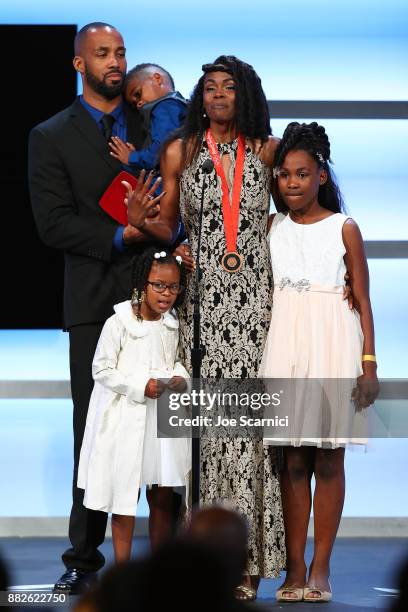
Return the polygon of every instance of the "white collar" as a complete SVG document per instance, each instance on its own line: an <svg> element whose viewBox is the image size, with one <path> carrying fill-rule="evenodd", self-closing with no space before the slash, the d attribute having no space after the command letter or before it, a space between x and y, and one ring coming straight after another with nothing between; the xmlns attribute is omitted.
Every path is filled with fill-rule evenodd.
<svg viewBox="0 0 408 612"><path fill-rule="evenodd" d="M129 300L119 303L114 306L114 310L122 323L127 330L132 336L141 337L147 335L149 332L148 326L144 325L142 321L138 321L134 315L130 300ZM173 311L165 313L162 318L162 322L167 328L175 330L179 328L179 323L174 310Z"/></svg>

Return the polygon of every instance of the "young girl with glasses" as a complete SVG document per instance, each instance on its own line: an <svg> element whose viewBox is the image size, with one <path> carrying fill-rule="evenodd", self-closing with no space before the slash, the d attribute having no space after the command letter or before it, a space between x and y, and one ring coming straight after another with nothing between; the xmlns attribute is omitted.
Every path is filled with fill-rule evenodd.
<svg viewBox="0 0 408 612"><path fill-rule="evenodd" d="M178 359L179 325L175 310L184 298L185 270L180 257L176 258L159 247L149 247L142 254L135 257L133 268L133 292L130 300L117 304L114 308L115 314L108 319L102 331L93 361L92 372L95 383L89 407L78 472L78 487L84 489L84 504L87 508L112 513L112 532L115 560L119 562L130 558L136 511L140 488L146 485L149 508L149 533L153 549L170 535L172 527L172 487L185 486L190 468L190 444L186 438L157 438L157 400L167 388L176 393L186 389L187 372Z"/></svg>

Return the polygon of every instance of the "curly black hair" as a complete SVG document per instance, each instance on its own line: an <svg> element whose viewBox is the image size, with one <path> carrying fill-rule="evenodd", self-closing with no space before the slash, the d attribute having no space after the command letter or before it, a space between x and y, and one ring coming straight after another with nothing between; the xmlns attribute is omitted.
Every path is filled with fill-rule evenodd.
<svg viewBox="0 0 408 612"><path fill-rule="evenodd" d="M139 300L143 292L146 288L147 280L151 269L154 262L159 265L166 264L174 264L180 271L180 284L183 288L182 292L178 294L173 307L177 309L183 302L186 288L187 274L183 262L179 263L170 251L165 250L166 256L156 259L155 254L164 250L162 245L153 245L146 248L142 253L135 256L132 263L132 293L130 297Z"/></svg>
<svg viewBox="0 0 408 612"><path fill-rule="evenodd" d="M282 166L286 156L290 151L297 150L301 150L307 152L327 173L327 182L319 187L318 198L319 205L334 212L342 212L345 208L342 196L338 186L333 172L329 164L331 162L330 155L330 143L324 127L316 122L308 124L295 122L291 122L287 126L276 150L274 160L274 168L278 168ZM282 197L279 192L277 180L274 176L272 192L277 211L285 213L289 210Z"/></svg>
<svg viewBox="0 0 408 612"><path fill-rule="evenodd" d="M182 127L171 135L168 141L164 144L163 149L167 148L168 144L178 138L182 138L183 148L183 164L189 164L195 159L200 150L204 133L209 126L209 120L207 116L203 117L203 102L204 82L206 73L212 70L219 71L225 68L232 76L236 85L235 118L236 130L246 138L252 141L259 140L263 143L267 141L271 132L269 110L265 94L262 87L261 80L252 66L233 56L221 56L217 57L213 64L208 64L203 66L204 73L200 78L194 89L188 104L186 117Z"/></svg>

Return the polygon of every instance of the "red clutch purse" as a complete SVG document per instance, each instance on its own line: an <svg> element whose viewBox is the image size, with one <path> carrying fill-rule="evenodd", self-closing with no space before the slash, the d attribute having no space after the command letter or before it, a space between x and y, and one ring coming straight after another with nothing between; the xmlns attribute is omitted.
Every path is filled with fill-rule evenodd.
<svg viewBox="0 0 408 612"><path fill-rule="evenodd" d="M104 211L120 224L126 226L128 225L128 214L127 207L124 202L127 191L124 185L122 185L121 181L127 181L132 186L133 190L137 184L137 180L135 176L125 171L121 171L114 179L102 196L98 202Z"/></svg>

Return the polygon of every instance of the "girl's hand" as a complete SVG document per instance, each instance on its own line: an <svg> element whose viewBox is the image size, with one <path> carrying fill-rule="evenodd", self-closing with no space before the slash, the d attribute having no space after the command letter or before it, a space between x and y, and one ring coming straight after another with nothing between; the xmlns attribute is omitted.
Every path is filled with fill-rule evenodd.
<svg viewBox="0 0 408 612"><path fill-rule="evenodd" d="M172 391L180 392L184 391L187 387L187 385L186 381L183 377L179 376L173 376L167 384L167 387Z"/></svg>
<svg viewBox="0 0 408 612"><path fill-rule="evenodd" d="M363 362L363 368L364 372L357 380L357 387L353 390L352 399L353 399L357 410L359 411L372 405L378 396L380 387L376 372L376 364L372 362Z"/></svg>
<svg viewBox="0 0 408 612"><path fill-rule="evenodd" d="M123 164L128 165L130 152L135 150L135 147L130 143L125 143L123 140L116 136L113 136L109 142L109 146L111 150L109 154L123 163Z"/></svg>
<svg viewBox="0 0 408 612"><path fill-rule="evenodd" d="M160 201L166 192L162 192L158 197L153 196L161 181L161 177L158 177L156 181L151 185L153 179L153 175L151 171L145 183L146 170L142 170L139 176L137 184L134 191L128 182L122 181L127 191L127 196L124 203L128 206L128 220L130 224L140 230L142 230L148 217L154 216L157 212Z"/></svg>
<svg viewBox="0 0 408 612"><path fill-rule="evenodd" d="M161 396L165 389L165 385L159 380L151 378L147 383L145 389L145 396L155 400Z"/></svg>
<svg viewBox="0 0 408 612"><path fill-rule="evenodd" d="M188 272L193 272L195 269L195 261L192 255L191 246L185 243L180 245L171 253L175 256L181 256L184 264Z"/></svg>

